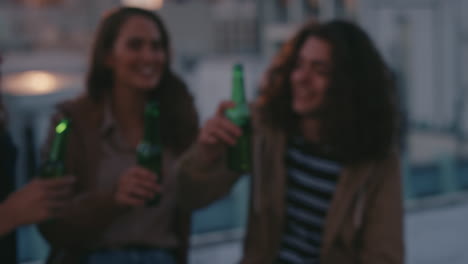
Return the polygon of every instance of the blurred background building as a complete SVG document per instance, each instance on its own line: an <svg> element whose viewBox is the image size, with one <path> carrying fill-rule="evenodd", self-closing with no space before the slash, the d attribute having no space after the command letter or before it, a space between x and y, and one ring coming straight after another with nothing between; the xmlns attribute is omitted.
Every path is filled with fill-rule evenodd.
<svg viewBox="0 0 468 264"><path fill-rule="evenodd" d="M6 57L3 67L3 95L11 116L10 128L20 151L17 183L18 187L32 177L37 164L39 147L43 141L53 107L58 102L82 92L89 48L93 34L101 14L110 8L120 5L136 5L154 10L162 16L170 32L174 54L173 68L186 79L194 96L202 121L212 114L219 101L229 96L231 65L237 61L245 64L249 100L255 99L259 80L267 65L278 49L305 20L312 18L323 20L338 18L351 20L361 25L370 34L392 70L398 85L401 112L405 118L402 143L406 214L405 218L406 230L407 264L451 263L455 264L468 263L468 229L465 222L468 217L468 75L468 18L468 0L98 0L2 0L0 4L0 48ZM196 213L193 220L193 248L191 254L191 263L235 263L239 260L248 198L248 180L247 175L238 183L229 196L211 206ZM47 246L33 226L22 228L19 233L19 251L21 263L41 263L47 253Z"/></svg>

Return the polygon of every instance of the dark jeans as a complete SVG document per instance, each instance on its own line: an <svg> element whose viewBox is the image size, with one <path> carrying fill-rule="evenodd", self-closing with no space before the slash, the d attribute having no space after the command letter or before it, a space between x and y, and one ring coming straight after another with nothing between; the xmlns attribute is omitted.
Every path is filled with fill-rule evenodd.
<svg viewBox="0 0 468 264"><path fill-rule="evenodd" d="M124 249L120 250L109 250L97 251L90 254L85 260L84 264L176 264L176 259L173 251L164 249Z"/></svg>

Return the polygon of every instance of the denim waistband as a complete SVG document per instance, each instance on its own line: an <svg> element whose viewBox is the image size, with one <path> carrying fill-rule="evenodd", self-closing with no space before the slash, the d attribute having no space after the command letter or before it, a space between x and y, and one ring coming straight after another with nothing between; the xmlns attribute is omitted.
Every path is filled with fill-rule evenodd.
<svg viewBox="0 0 468 264"><path fill-rule="evenodd" d="M124 251L163 251L169 253L173 255L176 255L177 248L156 247L147 245L131 244L132 245L127 245L115 247L104 248L100 248L90 251L89 254L100 252Z"/></svg>
<svg viewBox="0 0 468 264"><path fill-rule="evenodd" d="M108 248L95 250L88 253L83 259L82 264L113 264L150 263L154 263L175 264L177 257L175 249L169 248L165 248L151 247L143 245L129 245L124 247L114 248Z"/></svg>

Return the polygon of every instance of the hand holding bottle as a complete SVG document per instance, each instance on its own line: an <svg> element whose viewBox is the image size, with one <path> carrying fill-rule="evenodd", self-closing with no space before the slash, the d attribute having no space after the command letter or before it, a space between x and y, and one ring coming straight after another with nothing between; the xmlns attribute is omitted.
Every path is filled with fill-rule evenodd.
<svg viewBox="0 0 468 264"><path fill-rule="evenodd" d="M218 107L215 116L208 120L202 129L198 138L199 154L200 161L207 164L214 161L226 152L226 145L229 146L227 153L227 167L231 170L238 173L248 173L251 169L251 127L249 106L246 99L244 84L243 66L240 64L235 64L233 68L231 96L231 101L224 101Z"/></svg>
<svg viewBox="0 0 468 264"><path fill-rule="evenodd" d="M117 184L116 190L114 195L115 201L118 205L126 207L135 207L144 206L146 202L154 197L157 193L161 192L161 186L157 184L158 175L144 168L137 166L128 169L121 175Z"/></svg>
<svg viewBox="0 0 468 264"><path fill-rule="evenodd" d="M219 105L215 115L207 121L201 131L197 140L200 147L200 151L202 151L201 158L208 162L212 161L221 156L226 150L226 146L233 146L236 144L237 140L242 134L242 130L237 126L225 117L225 111L230 108L234 107L236 105L231 101L222 101Z"/></svg>
<svg viewBox="0 0 468 264"><path fill-rule="evenodd" d="M72 194L72 188L74 181L73 177L68 176L58 179L35 179L19 190L11 194L0 207L4 220L9 222L1 224L9 226L1 228L0 233L7 232L10 230L22 225L37 223L60 215L63 210L67 208Z"/></svg>

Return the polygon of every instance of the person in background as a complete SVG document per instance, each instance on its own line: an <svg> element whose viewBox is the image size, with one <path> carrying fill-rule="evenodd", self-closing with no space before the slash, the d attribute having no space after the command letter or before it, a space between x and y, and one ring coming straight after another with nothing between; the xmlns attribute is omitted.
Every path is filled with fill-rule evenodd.
<svg viewBox="0 0 468 264"><path fill-rule="evenodd" d="M92 50L85 94L59 105L54 124L62 117L67 117L73 122L68 137L65 166L68 172L76 178L76 183L71 206L56 221L40 224L40 230L52 247L48 263L79 264L160 263L185 263L189 236L190 212L181 210L176 201L176 178L173 173L174 162L198 136L198 119L193 100L184 83L170 68L171 57L169 36L164 24L155 13L137 8L121 7L107 12L103 17L96 33ZM157 100L160 106L161 118L160 124L163 149L162 174L158 175L138 165L136 159L137 145L142 141L144 126L144 114L146 102ZM162 192L162 199L155 207L145 205L157 192ZM161 185L156 184L158 176L164 178ZM46 154L50 143L44 146Z"/></svg>
<svg viewBox="0 0 468 264"><path fill-rule="evenodd" d="M252 147L253 161L250 208L242 264L287 263L316 263L325 264L346 263L377 264L382 263L402 264L405 256L402 235L402 209L401 180L398 149L398 116L396 110L395 92L390 73L378 51L364 31L352 23L343 21L331 21L327 23L311 22L302 27L282 48L267 72L261 88L261 94L252 106L253 143ZM216 113L203 127L195 144L181 159L177 167L181 204L191 209L208 204L227 193L239 175L228 169L226 163L226 148L235 144L242 131L224 117L224 112L234 104L230 100L220 104Z"/></svg>
<svg viewBox="0 0 468 264"><path fill-rule="evenodd" d="M16 247L16 234L15 229L21 226L40 222L54 217L58 215L66 205L66 199L70 191L70 188L73 183L73 179L67 178L56 180L46 180L36 179L22 187L20 190L15 191L15 163L17 151L7 130L7 116L6 109L2 102L1 92L0 95L0 262L6 264L17 264ZM0 54L0 66L2 62L2 58Z"/></svg>

